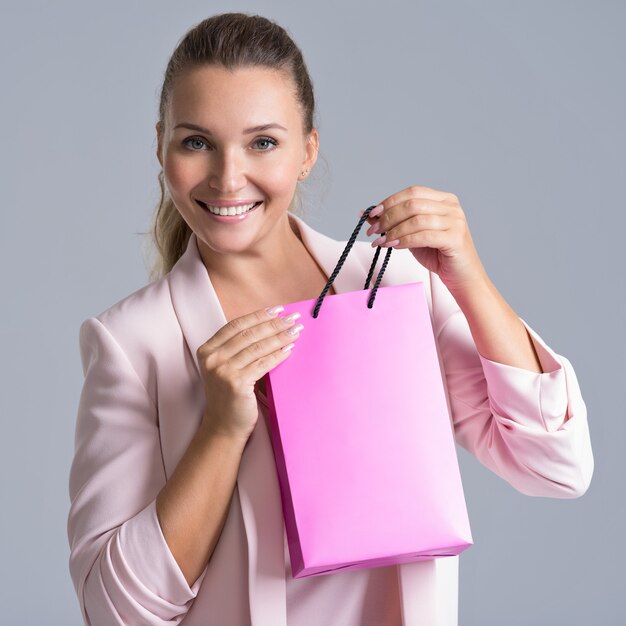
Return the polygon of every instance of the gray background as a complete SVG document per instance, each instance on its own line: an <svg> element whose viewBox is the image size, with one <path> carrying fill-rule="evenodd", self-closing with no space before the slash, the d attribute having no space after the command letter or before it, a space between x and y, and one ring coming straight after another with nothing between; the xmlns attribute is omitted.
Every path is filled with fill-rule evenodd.
<svg viewBox="0 0 626 626"><path fill-rule="evenodd" d="M2 183L1 250L3 267L1 437L2 490L0 582L3 625L80 625L80 613L69 575L66 522L76 409L82 382L78 345L79 324L148 282L141 244L158 197L155 125L158 93L167 59L184 31L211 14L232 10L258 12L283 24L301 47L316 87L321 155L307 189L308 223L333 237L347 239L362 209L414 183L458 194L478 250L491 279L515 310L558 352L567 356L576 370L588 410L596 466L592 484L582 499L566 500L527 497L518 492L458 447L475 545L461 556L460 626L626 624L623 602L624 455L625 416L623 407L624 301L623 268L626 92L624 86L625 4L607 1L354 2L161 2L3 2L0 9L1 114L0 158Z"/></svg>

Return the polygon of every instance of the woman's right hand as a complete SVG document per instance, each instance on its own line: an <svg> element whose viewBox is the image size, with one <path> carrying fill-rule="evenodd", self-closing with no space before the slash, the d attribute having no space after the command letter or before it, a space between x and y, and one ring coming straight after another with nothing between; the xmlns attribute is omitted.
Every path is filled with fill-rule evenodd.
<svg viewBox="0 0 626 626"><path fill-rule="evenodd" d="M196 355L203 380L207 401L201 427L213 434L220 434L246 441L254 430L258 416L258 407L254 389L255 383L278 364L289 356L291 349L281 350L286 346L292 344L299 335L299 328L294 336L286 332L294 325L299 313L293 313L289 316L277 317L268 313L265 308L228 321L214 335L198 348Z"/></svg>

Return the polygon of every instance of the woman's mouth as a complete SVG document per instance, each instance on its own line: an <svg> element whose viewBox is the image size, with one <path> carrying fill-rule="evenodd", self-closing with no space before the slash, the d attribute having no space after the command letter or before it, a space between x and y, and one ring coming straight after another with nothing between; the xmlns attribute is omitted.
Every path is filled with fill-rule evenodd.
<svg viewBox="0 0 626 626"><path fill-rule="evenodd" d="M219 214L217 213L218 207L210 207L205 203L199 200L195 200L211 218L224 223L241 221L256 210L262 203L262 201L257 201L253 206L233 207L219 207Z"/></svg>

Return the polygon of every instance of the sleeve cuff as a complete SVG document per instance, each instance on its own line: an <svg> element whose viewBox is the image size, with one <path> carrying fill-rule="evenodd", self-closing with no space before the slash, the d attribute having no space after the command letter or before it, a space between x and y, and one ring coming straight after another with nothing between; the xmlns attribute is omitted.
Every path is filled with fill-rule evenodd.
<svg viewBox="0 0 626 626"><path fill-rule="evenodd" d="M557 431L568 419L566 415L568 400L565 373L559 357L525 321L520 318L529 333L544 372L540 373L496 362L479 355L487 384L489 397L494 415L511 420L520 425L533 429L540 428L549 432Z"/></svg>
<svg viewBox="0 0 626 626"><path fill-rule="evenodd" d="M119 548L126 566L133 575L134 579L138 580L157 596L174 605L183 606L195 598L207 571L206 567L190 588L163 535L156 512L156 499L153 499L142 511L120 527L119 538Z"/></svg>

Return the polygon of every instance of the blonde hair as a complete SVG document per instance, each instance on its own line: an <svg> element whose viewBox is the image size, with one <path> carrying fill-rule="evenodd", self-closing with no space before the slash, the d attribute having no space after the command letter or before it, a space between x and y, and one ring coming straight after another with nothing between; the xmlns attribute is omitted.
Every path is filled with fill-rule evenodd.
<svg viewBox="0 0 626 626"><path fill-rule="evenodd" d="M284 28L272 21L259 15L234 12L218 14L207 18L190 29L180 40L167 65L161 90L159 108L159 121L163 129L174 81L187 70L210 65L218 65L228 69L257 66L281 71L292 80L297 101L302 113L304 135L308 136L314 125L315 102L312 83L301 52ZM161 197L154 214L149 236L158 257L151 263L149 281L157 280L169 272L184 252L192 232L167 192L162 169L158 175ZM300 181L288 210L296 214L302 213Z"/></svg>

